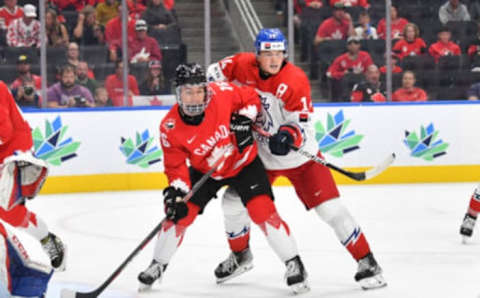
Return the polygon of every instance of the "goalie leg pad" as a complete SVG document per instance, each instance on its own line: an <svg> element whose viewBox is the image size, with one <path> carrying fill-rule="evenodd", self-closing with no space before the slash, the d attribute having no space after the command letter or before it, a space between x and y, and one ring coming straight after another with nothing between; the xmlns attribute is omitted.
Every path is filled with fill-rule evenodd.
<svg viewBox="0 0 480 298"><path fill-rule="evenodd" d="M224 221L225 229L228 239L229 245L232 251L236 252L240 252L246 249L249 243L250 229L250 220L248 213L239 196L233 188L229 187L225 192L222 199L222 207L224 215Z"/></svg>
<svg viewBox="0 0 480 298"><path fill-rule="evenodd" d="M0 270L2 277L2 281L5 277L5 272L8 276L9 291L13 296L38 297L43 297L46 291L48 283L52 275L53 271L49 266L31 261L23 246L16 236L7 234L1 225L0 226L2 230L0 244L0 254L6 258L2 260Z"/></svg>
<svg viewBox="0 0 480 298"><path fill-rule="evenodd" d="M11 225L15 227L24 229L28 233L39 241L48 235L48 229L46 223L34 213L30 211L23 205L16 205L12 210L6 211L0 207L0 218Z"/></svg>
<svg viewBox="0 0 480 298"><path fill-rule="evenodd" d="M355 220L339 199L334 199L325 202L314 208L320 218L326 222L331 226L341 243L345 246L352 256L357 261L362 258L370 252L370 248L363 233Z"/></svg>

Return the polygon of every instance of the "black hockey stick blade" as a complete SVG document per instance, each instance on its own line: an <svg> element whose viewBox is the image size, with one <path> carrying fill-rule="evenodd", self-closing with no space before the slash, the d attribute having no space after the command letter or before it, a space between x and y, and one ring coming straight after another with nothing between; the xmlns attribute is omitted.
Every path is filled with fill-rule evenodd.
<svg viewBox="0 0 480 298"><path fill-rule="evenodd" d="M97 288L89 292L78 292L68 289L61 289L61 298L96 298L104 291L106 287L110 285L130 262L150 241L161 229L166 218L164 218L131 253L115 271L108 278L108 279ZM222 155L215 161L210 170L206 173L193 185L191 189L183 199L184 202L187 202L202 186L211 176L220 165L230 155L233 148L233 144L224 148Z"/></svg>

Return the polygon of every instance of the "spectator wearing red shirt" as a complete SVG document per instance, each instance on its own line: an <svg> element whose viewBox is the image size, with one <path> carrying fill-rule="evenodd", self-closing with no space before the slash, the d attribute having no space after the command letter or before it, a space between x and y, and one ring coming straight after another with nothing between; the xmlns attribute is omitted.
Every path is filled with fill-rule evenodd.
<svg viewBox="0 0 480 298"><path fill-rule="evenodd" d="M352 20L350 14L345 11L345 6L341 3L336 3L334 9L333 16L327 19L321 23L319 27L313 44L317 45L326 40L337 40L346 39L350 36L356 35L353 27Z"/></svg>
<svg viewBox="0 0 480 298"><path fill-rule="evenodd" d="M106 24L105 29L105 41L109 47L109 51L110 55L109 56L111 61L118 61L118 49L120 49L122 45L122 32L121 28L122 24L122 7L123 6L119 5L118 10L118 16L112 19ZM135 36L135 24L136 20L133 15L129 15L128 18L127 32L128 36Z"/></svg>
<svg viewBox="0 0 480 298"><path fill-rule="evenodd" d="M59 11L66 10L73 10L80 11L87 5L94 6L97 4L97 0L50 0L50 4L51 3L57 7Z"/></svg>
<svg viewBox="0 0 480 298"><path fill-rule="evenodd" d="M447 56L454 55L456 56L461 55L461 50L459 46L455 43L450 41L451 35L450 28L444 27L438 32L438 41L430 46L429 50L429 54L434 58L437 63L439 58L443 56Z"/></svg>
<svg viewBox="0 0 480 298"><path fill-rule="evenodd" d="M17 5L17 0L5 0L4 2L4 6L0 7L0 29L5 30L6 30L12 21L19 18L22 18L24 14L22 8L18 6Z"/></svg>
<svg viewBox="0 0 480 298"><path fill-rule="evenodd" d="M380 80L380 71L376 65L372 64L368 68L365 74L365 81L354 85L351 95L351 101L354 102L386 102L385 90L383 85Z"/></svg>
<svg viewBox="0 0 480 298"><path fill-rule="evenodd" d="M367 8L371 5L368 4L368 0L329 0L330 6L332 6L332 7L337 3L342 3L347 7L358 6L362 7Z"/></svg>
<svg viewBox="0 0 480 298"><path fill-rule="evenodd" d="M338 80L342 79L344 75L348 72L358 74L364 73L368 66L372 64L372 59L369 53L365 51L360 51L360 40L356 37L350 37L347 42L347 53L341 55L336 58L330 66L327 71L327 76L334 79Z"/></svg>
<svg viewBox="0 0 480 298"><path fill-rule="evenodd" d="M10 84L9 88L13 90L23 85L25 79L27 79L34 82L34 85L37 90L41 90L41 77L37 75L31 73L31 62L28 56L23 54L18 57L17 62L17 67L18 77Z"/></svg>
<svg viewBox="0 0 480 298"><path fill-rule="evenodd" d="M392 25L391 31L392 39L397 39L402 38L402 33L404 29L404 28L408 23L408 21L404 18L402 18L398 16L398 12L396 7L392 5L390 10L391 14L391 19ZM379 22L377 27L377 31L379 38L385 39L386 37L386 19L382 18Z"/></svg>
<svg viewBox="0 0 480 298"><path fill-rule="evenodd" d="M415 75L412 71L405 71L402 78L402 87L398 89L393 93L392 97L392 101L404 102L421 101L427 101L428 97L425 91L421 88L415 87L416 80Z"/></svg>
<svg viewBox="0 0 480 298"><path fill-rule="evenodd" d="M129 38L128 47L129 61L132 63L136 63L147 62L153 60L161 61L162 57L160 49L156 40L153 38L147 35L148 28L147 24L144 20L140 19L136 21L136 32L134 37Z"/></svg>
<svg viewBox="0 0 480 298"><path fill-rule="evenodd" d="M174 8L175 4L174 0L163 0L163 4L167 10L172 11Z"/></svg>
<svg viewBox="0 0 480 298"><path fill-rule="evenodd" d="M121 60L117 60L116 65L115 74L112 74L107 77L105 81L105 88L107 89L108 97L111 99L114 106L124 106L123 95L124 97L123 88L123 64ZM133 101L132 96L139 95L139 91L137 81L133 75L128 75L128 105L131 106L133 105Z"/></svg>
<svg viewBox="0 0 480 298"><path fill-rule="evenodd" d="M392 60L391 58L392 66L392 73L400 73L404 70L399 66L397 65L399 58L397 54L392 53ZM386 74L387 70L387 69L386 65L382 66L381 65L380 70L379 68L381 74Z"/></svg>
<svg viewBox="0 0 480 298"><path fill-rule="evenodd" d="M398 55L401 60L406 56L411 56L420 55L425 53L427 47L425 41L419 37L419 30L418 26L412 23L408 23L405 27L403 31L403 36L404 38L396 42L392 50Z"/></svg>

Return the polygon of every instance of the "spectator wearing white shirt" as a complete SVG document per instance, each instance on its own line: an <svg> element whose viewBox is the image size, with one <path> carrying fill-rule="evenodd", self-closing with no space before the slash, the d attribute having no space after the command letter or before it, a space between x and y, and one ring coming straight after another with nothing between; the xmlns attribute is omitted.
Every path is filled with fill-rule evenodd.
<svg viewBox="0 0 480 298"><path fill-rule="evenodd" d="M470 15L466 6L466 5L460 3L460 0L448 0L445 4L440 7L439 12L439 18L440 22L444 25L450 21L470 21L471 19Z"/></svg>
<svg viewBox="0 0 480 298"><path fill-rule="evenodd" d="M7 36L7 45L14 47L40 47L40 22L36 19L37 15L35 6L27 3L24 7L24 14L23 18L16 19L12 21L8 27Z"/></svg>
<svg viewBox="0 0 480 298"><path fill-rule="evenodd" d="M360 25L355 28L355 33L358 38L363 39L378 39L378 37L377 32L375 27L371 25L371 20L369 15L367 12L363 12L361 13L360 13L358 22L359 24Z"/></svg>

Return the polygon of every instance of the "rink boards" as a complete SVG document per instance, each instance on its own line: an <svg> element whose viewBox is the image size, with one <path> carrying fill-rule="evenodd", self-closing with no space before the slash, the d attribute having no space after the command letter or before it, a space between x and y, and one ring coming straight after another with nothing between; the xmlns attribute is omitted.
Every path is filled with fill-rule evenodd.
<svg viewBox="0 0 480 298"><path fill-rule="evenodd" d="M316 139L326 159L336 165L353 170L364 170L379 163L393 151L397 157L393 165L381 175L365 183L459 182L480 180L480 146L478 130L480 126L480 104L473 102L435 102L415 104L328 104L316 105L313 120L316 132ZM32 127L36 153L51 165L51 174L44 187L43 193L146 189L162 189L167 183L163 170L163 156L159 142L159 123L169 109L164 107L124 108L77 109L25 110L24 115ZM348 184L357 183L340 175L334 174L338 183ZM278 180L277 185L287 184L287 180Z"/></svg>

